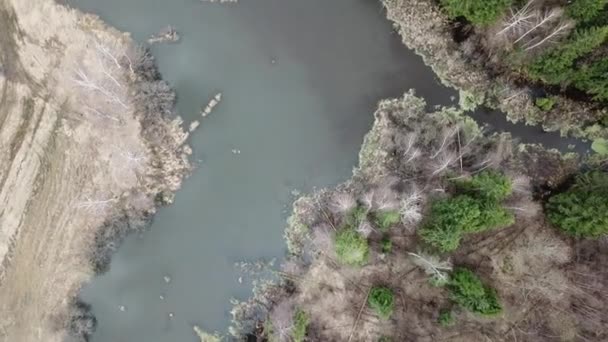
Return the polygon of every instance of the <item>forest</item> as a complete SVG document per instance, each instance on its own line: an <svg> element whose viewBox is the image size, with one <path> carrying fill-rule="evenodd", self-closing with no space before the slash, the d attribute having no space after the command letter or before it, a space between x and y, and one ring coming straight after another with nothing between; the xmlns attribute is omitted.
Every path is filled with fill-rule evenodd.
<svg viewBox="0 0 608 342"><path fill-rule="evenodd" d="M605 105L608 100L607 52L608 10L605 0L575 0L571 1L549 0L462 0L383 0L388 18L393 21L405 44L416 51L435 72L443 83L459 90L465 108L489 107L504 112L510 121L542 126L545 131L558 131L563 135L595 140L595 152L604 153L608 136L608 112Z"/></svg>
<svg viewBox="0 0 608 342"><path fill-rule="evenodd" d="M252 299L235 306L232 333L236 336L252 332L263 341L474 341L493 340L542 341L565 340L598 341L608 339L607 318L602 309L607 305L608 276L604 270L608 256L606 237L608 230L608 175L600 165L589 163L586 171L579 171L579 157L546 150L540 146L516 144L508 134L487 133L458 109L446 108L429 113L423 100L407 92L403 98L382 101L375 115L376 121L361 150L359 167L350 181L333 189L323 190L297 200L286 233L290 256L278 270L270 271L273 276L259 283Z"/></svg>

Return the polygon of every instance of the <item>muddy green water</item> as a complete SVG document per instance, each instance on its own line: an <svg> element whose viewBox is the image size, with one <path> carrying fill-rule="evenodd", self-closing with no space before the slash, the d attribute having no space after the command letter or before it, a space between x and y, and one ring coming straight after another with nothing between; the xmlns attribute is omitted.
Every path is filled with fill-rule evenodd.
<svg viewBox="0 0 608 342"><path fill-rule="evenodd" d="M398 96L412 87L431 104L450 104L453 92L441 86L419 57L404 47L385 18L379 2L370 0L242 0L236 4L203 3L199 0L65 0L71 6L100 15L105 21L121 30L130 32L137 41L144 42L149 35L170 24L178 29L183 39L178 44L156 45L152 49L164 78L174 86L178 95L178 111L187 123L199 118L199 107L220 90L225 99L190 138L194 152L192 161L199 166L177 194L175 204L160 211L149 230L138 236L130 236L117 252L107 273L97 277L83 289L80 297L91 305L99 323L92 342L116 342L197 341L191 327L196 324L205 329L224 331L229 323L230 297L246 298L252 290L248 279L238 282L240 274L233 266L236 261L280 257L284 254L283 229L291 204L293 190L309 191L316 187L330 186L350 178L364 134L370 127L375 106L379 99ZM559 140L556 135L539 135L540 130L521 126L507 126L501 114L478 113L478 117L492 122L496 127L516 130L525 140L565 146L570 142Z"/></svg>

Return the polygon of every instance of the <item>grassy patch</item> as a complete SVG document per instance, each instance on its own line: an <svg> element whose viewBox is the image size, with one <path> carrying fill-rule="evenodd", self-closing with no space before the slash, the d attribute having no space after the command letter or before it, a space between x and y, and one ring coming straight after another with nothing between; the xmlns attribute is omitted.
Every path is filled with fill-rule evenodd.
<svg viewBox="0 0 608 342"><path fill-rule="evenodd" d="M373 213L373 221L378 228L383 231L386 231L401 221L401 216L398 210L388 210L386 211L381 211Z"/></svg>
<svg viewBox="0 0 608 342"><path fill-rule="evenodd" d="M299 308L294 314L293 323L292 337L294 342L303 342L305 339L306 333L310 320L309 315Z"/></svg>
<svg viewBox="0 0 608 342"><path fill-rule="evenodd" d="M551 110L554 106L556 101L552 98L541 97L543 98L537 98L535 101L535 105L540 109L546 112Z"/></svg>
<svg viewBox="0 0 608 342"><path fill-rule="evenodd" d="M369 251L369 246L366 238L357 233L353 228L346 228L341 230L336 234L335 251L339 262L353 266L364 266L367 262Z"/></svg>
<svg viewBox="0 0 608 342"><path fill-rule="evenodd" d="M441 0L441 3L451 17L457 17L461 16L475 24L480 25L485 25L493 22L511 5L512 1L510 0Z"/></svg>
<svg viewBox="0 0 608 342"><path fill-rule="evenodd" d="M439 313L438 322L439 324L444 327L448 327L452 326L456 323L455 322L452 311L450 310L443 310Z"/></svg>
<svg viewBox="0 0 608 342"><path fill-rule="evenodd" d="M388 288L384 287L375 287L371 289L368 299L369 306L373 309L380 318L385 320L390 318L392 314L394 307L394 296L392 290Z"/></svg>

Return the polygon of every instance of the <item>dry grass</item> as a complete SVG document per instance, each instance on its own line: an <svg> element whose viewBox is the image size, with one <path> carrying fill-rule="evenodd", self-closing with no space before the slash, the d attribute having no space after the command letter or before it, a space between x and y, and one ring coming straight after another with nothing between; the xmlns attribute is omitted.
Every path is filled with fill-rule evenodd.
<svg viewBox="0 0 608 342"><path fill-rule="evenodd" d="M0 34L2 70L0 77L0 257L2 262L0 284L0 341L59 341L65 338L69 304L79 287L94 274L89 257L95 235L106 222L124 208L132 208L144 212L154 212L153 197L161 190L172 191L177 187L176 180L167 176L164 180L173 182L170 186L158 185L159 175L175 165L180 170L186 169L180 147L186 137L177 123L164 123L167 133L174 136L171 153L165 153L166 165L153 154L154 146L142 136L137 103L131 97L131 86L134 75L129 63L124 63L132 53L132 43L129 37L107 27L97 19L58 5L52 0L0 0Z"/></svg>

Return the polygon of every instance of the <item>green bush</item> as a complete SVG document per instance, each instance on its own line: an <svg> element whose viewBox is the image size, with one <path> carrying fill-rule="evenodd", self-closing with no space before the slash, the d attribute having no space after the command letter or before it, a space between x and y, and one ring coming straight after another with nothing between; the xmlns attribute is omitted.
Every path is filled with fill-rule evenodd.
<svg viewBox="0 0 608 342"><path fill-rule="evenodd" d="M567 233L576 237L597 238L608 233L608 176L605 172L594 171L582 175L577 178L572 188L565 192L554 196L550 198L547 204L547 214L551 223Z"/></svg>
<svg viewBox="0 0 608 342"><path fill-rule="evenodd" d="M549 84L554 84L569 85L576 79L576 72L574 68L575 61L579 58L591 52L603 44L608 36L608 26L604 27L594 27L582 30L578 30L565 42L537 57L528 67L528 75L533 79L540 80Z"/></svg>
<svg viewBox="0 0 608 342"><path fill-rule="evenodd" d="M335 246L335 250L338 259L341 263L353 266L362 266L367 262L369 251L368 240L351 228L343 228L336 235Z"/></svg>
<svg viewBox="0 0 608 342"><path fill-rule="evenodd" d="M453 271L448 287L450 294L450 298L459 305L468 310L475 313L486 316L490 316L498 314L503 310L498 300L495 290L489 287L484 285L477 275L465 268L458 268Z"/></svg>
<svg viewBox="0 0 608 342"><path fill-rule="evenodd" d="M469 233L475 233L498 227L511 225L514 221L514 216L502 208L499 204L481 199L475 199L467 195L459 195L455 197L438 200L431 204L430 216L428 222L420 229L419 233L422 240L443 252L449 252L457 249L464 234Z"/></svg>
<svg viewBox="0 0 608 342"><path fill-rule="evenodd" d="M555 100L552 98L542 97L536 99L535 102L536 107L544 111L549 111L553 108L555 104Z"/></svg>
<svg viewBox="0 0 608 342"><path fill-rule="evenodd" d="M445 8L451 17L455 17L462 16L474 24L481 25L490 24L499 18L511 4L513 0L441 0L441 3Z"/></svg>
<svg viewBox="0 0 608 342"><path fill-rule="evenodd" d="M303 342L305 338L308 325L309 325L310 319L307 313L300 309L295 312L293 319L293 329L291 334L294 342Z"/></svg>
<svg viewBox="0 0 608 342"><path fill-rule="evenodd" d="M386 231L401 221L401 216L399 211L393 210L388 210L386 211L381 211L373 213L373 221L378 228L383 231Z"/></svg>
<svg viewBox="0 0 608 342"><path fill-rule="evenodd" d="M477 226L479 221L481 214L477 201L468 196L461 195L453 198L441 199L436 201L431 204L431 208L429 222L422 227L419 232L422 239L426 242L444 252L454 251L459 246L463 233L468 227Z"/></svg>
<svg viewBox="0 0 608 342"><path fill-rule="evenodd" d="M455 321L451 310L442 310L439 314L438 321L441 326L445 327L449 327L455 325Z"/></svg>
<svg viewBox="0 0 608 342"><path fill-rule="evenodd" d="M389 319L392 314L394 306L394 296L392 290L388 288L384 287L375 287L371 289L368 299L368 304L376 313L381 319Z"/></svg>
<svg viewBox="0 0 608 342"><path fill-rule="evenodd" d="M467 180L456 181L455 184L459 190L459 191L482 197L490 201L501 201L508 197L512 192L512 184L510 179L501 173L494 171L482 171L482 172L474 176Z"/></svg>
<svg viewBox="0 0 608 342"><path fill-rule="evenodd" d="M608 0L576 0L567 7L566 11L567 15L578 22L582 23L589 22L594 20L601 15L603 9L608 2Z"/></svg>
<svg viewBox="0 0 608 342"><path fill-rule="evenodd" d="M514 224L515 220L513 214L504 209L502 206L497 203L489 202L480 202L480 213L479 222L478 226L472 226L465 230L465 232L470 233L480 232L499 227L505 227Z"/></svg>

